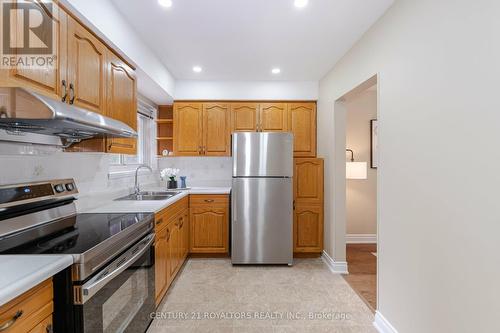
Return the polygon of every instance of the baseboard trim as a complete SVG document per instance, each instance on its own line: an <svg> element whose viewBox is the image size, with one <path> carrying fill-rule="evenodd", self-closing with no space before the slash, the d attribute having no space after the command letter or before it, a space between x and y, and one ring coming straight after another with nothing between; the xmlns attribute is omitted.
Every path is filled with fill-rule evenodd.
<svg viewBox="0 0 500 333"><path fill-rule="evenodd" d="M335 273L336 274L348 274L348 266L347 262L343 261L336 261L330 257L326 251L323 251L322 255L322 259L329 268L331 272Z"/></svg>
<svg viewBox="0 0 500 333"><path fill-rule="evenodd" d="M377 235L375 234L347 234L346 237L346 244L376 244L377 242Z"/></svg>
<svg viewBox="0 0 500 333"><path fill-rule="evenodd" d="M382 314L378 311L376 311L375 316L375 318L373 324L376 329L379 333L399 333Z"/></svg>

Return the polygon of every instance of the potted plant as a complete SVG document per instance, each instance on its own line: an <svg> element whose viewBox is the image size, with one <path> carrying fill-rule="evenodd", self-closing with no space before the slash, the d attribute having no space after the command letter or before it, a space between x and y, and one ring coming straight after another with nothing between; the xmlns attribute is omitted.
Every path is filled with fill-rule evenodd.
<svg viewBox="0 0 500 333"><path fill-rule="evenodd" d="M179 169L171 168L167 168L162 170L160 174L162 179L163 180L167 180L167 188L170 189L176 189L177 187L177 182L176 177L180 170Z"/></svg>

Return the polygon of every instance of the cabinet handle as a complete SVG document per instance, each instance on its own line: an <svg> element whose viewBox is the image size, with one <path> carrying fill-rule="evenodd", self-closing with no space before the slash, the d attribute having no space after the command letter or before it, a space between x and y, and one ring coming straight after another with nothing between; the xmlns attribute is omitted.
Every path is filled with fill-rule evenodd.
<svg viewBox="0 0 500 333"><path fill-rule="evenodd" d="M183 224L183 217L180 217L179 220L178 224L179 228L182 228Z"/></svg>
<svg viewBox="0 0 500 333"><path fill-rule="evenodd" d="M62 102L66 102L67 95L67 91L66 80L62 80L62 85L63 91Z"/></svg>
<svg viewBox="0 0 500 333"><path fill-rule="evenodd" d="M160 219L157 221L156 220L156 225L159 225L163 223L163 219L164 218Z"/></svg>
<svg viewBox="0 0 500 333"><path fill-rule="evenodd" d="M203 155L206 155L206 146L203 146Z"/></svg>
<svg viewBox="0 0 500 333"><path fill-rule="evenodd" d="M0 324L0 332L5 331L11 327L23 314L23 310L18 310L12 318L6 322L2 324Z"/></svg>
<svg viewBox="0 0 500 333"><path fill-rule="evenodd" d="M70 83L69 87L70 95L70 99L69 104L73 104L75 99L75 96L74 87L73 83Z"/></svg>
<svg viewBox="0 0 500 333"><path fill-rule="evenodd" d="M167 229L167 236L166 240L169 241L170 237L170 231L171 230Z"/></svg>
<svg viewBox="0 0 500 333"><path fill-rule="evenodd" d="M202 155L202 146L199 146L198 151L199 155Z"/></svg>
<svg viewBox="0 0 500 333"><path fill-rule="evenodd" d="M296 208L296 203L294 199L293 201L293 210L297 209Z"/></svg>
<svg viewBox="0 0 500 333"><path fill-rule="evenodd" d="M208 203L211 203L215 201L212 199L205 199L204 201Z"/></svg>

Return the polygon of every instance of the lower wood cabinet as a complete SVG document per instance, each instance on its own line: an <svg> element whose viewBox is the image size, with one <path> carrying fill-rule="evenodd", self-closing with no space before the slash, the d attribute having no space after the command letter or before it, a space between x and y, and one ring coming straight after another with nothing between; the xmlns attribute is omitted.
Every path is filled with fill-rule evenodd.
<svg viewBox="0 0 500 333"><path fill-rule="evenodd" d="M38 333L52 333L53 297L53 288L52 279L49 279L11 301L5 304L0 307L0 331L3 333L19 333L23 332Z"/></svg>
<svg viewBox="0 0 500 333"><path fill-rule="evenodd" d="M190 253L228 253L229 207L229 197L226 195L192 195L190 201L190 223L191 227L190 244Z"/></svg>
<svg viewBox="0 0 500 333"><path fill-rule="evenodd" d="M229 207L229 195L191 195L180 200L155 215L155 231L156 235L155 244L155 292L156 304L159 304L181 268L189 253L217 254L228 253Z"/></svg>
<svg viewBox="0 0 500 333"><path fill-rule="evenodd" d="M189 199L186 197L166 208L155 216L155 230L156 234L155 245L155 290L156 304L159 304L177 274L188 254L187 247L187 240L189 236Z"/></svg>
<svg viewBox="0 0 500 333"><path fill-rule="evenodd" d="M299 253L320 253L323 249L323 206L305 205L296 205L294 212L294 252Z"/></svg>
<svg viewBox="0 0 500 333"><path fill-rule="evenodd" d="M298 158L294 160L294 214L293 229L294 253L299 254L320 254L323 250L324 201L324 176L324 164L323 159L315 158Z"/></svg>

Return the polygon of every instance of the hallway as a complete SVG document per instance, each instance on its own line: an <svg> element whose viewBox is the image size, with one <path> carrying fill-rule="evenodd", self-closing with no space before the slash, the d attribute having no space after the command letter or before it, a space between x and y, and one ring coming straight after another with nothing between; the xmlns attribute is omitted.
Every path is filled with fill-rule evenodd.
<svg viewBox="0 0 500 333"><path fill-rule="evenodd" d="M377 307L377 297L376 293L377 289L377 257L373 254L376 254L377 248L377 244L347 244L347 258L349 274L344 276L344 278L354 290L372 310L374 313Z"/></svg>

